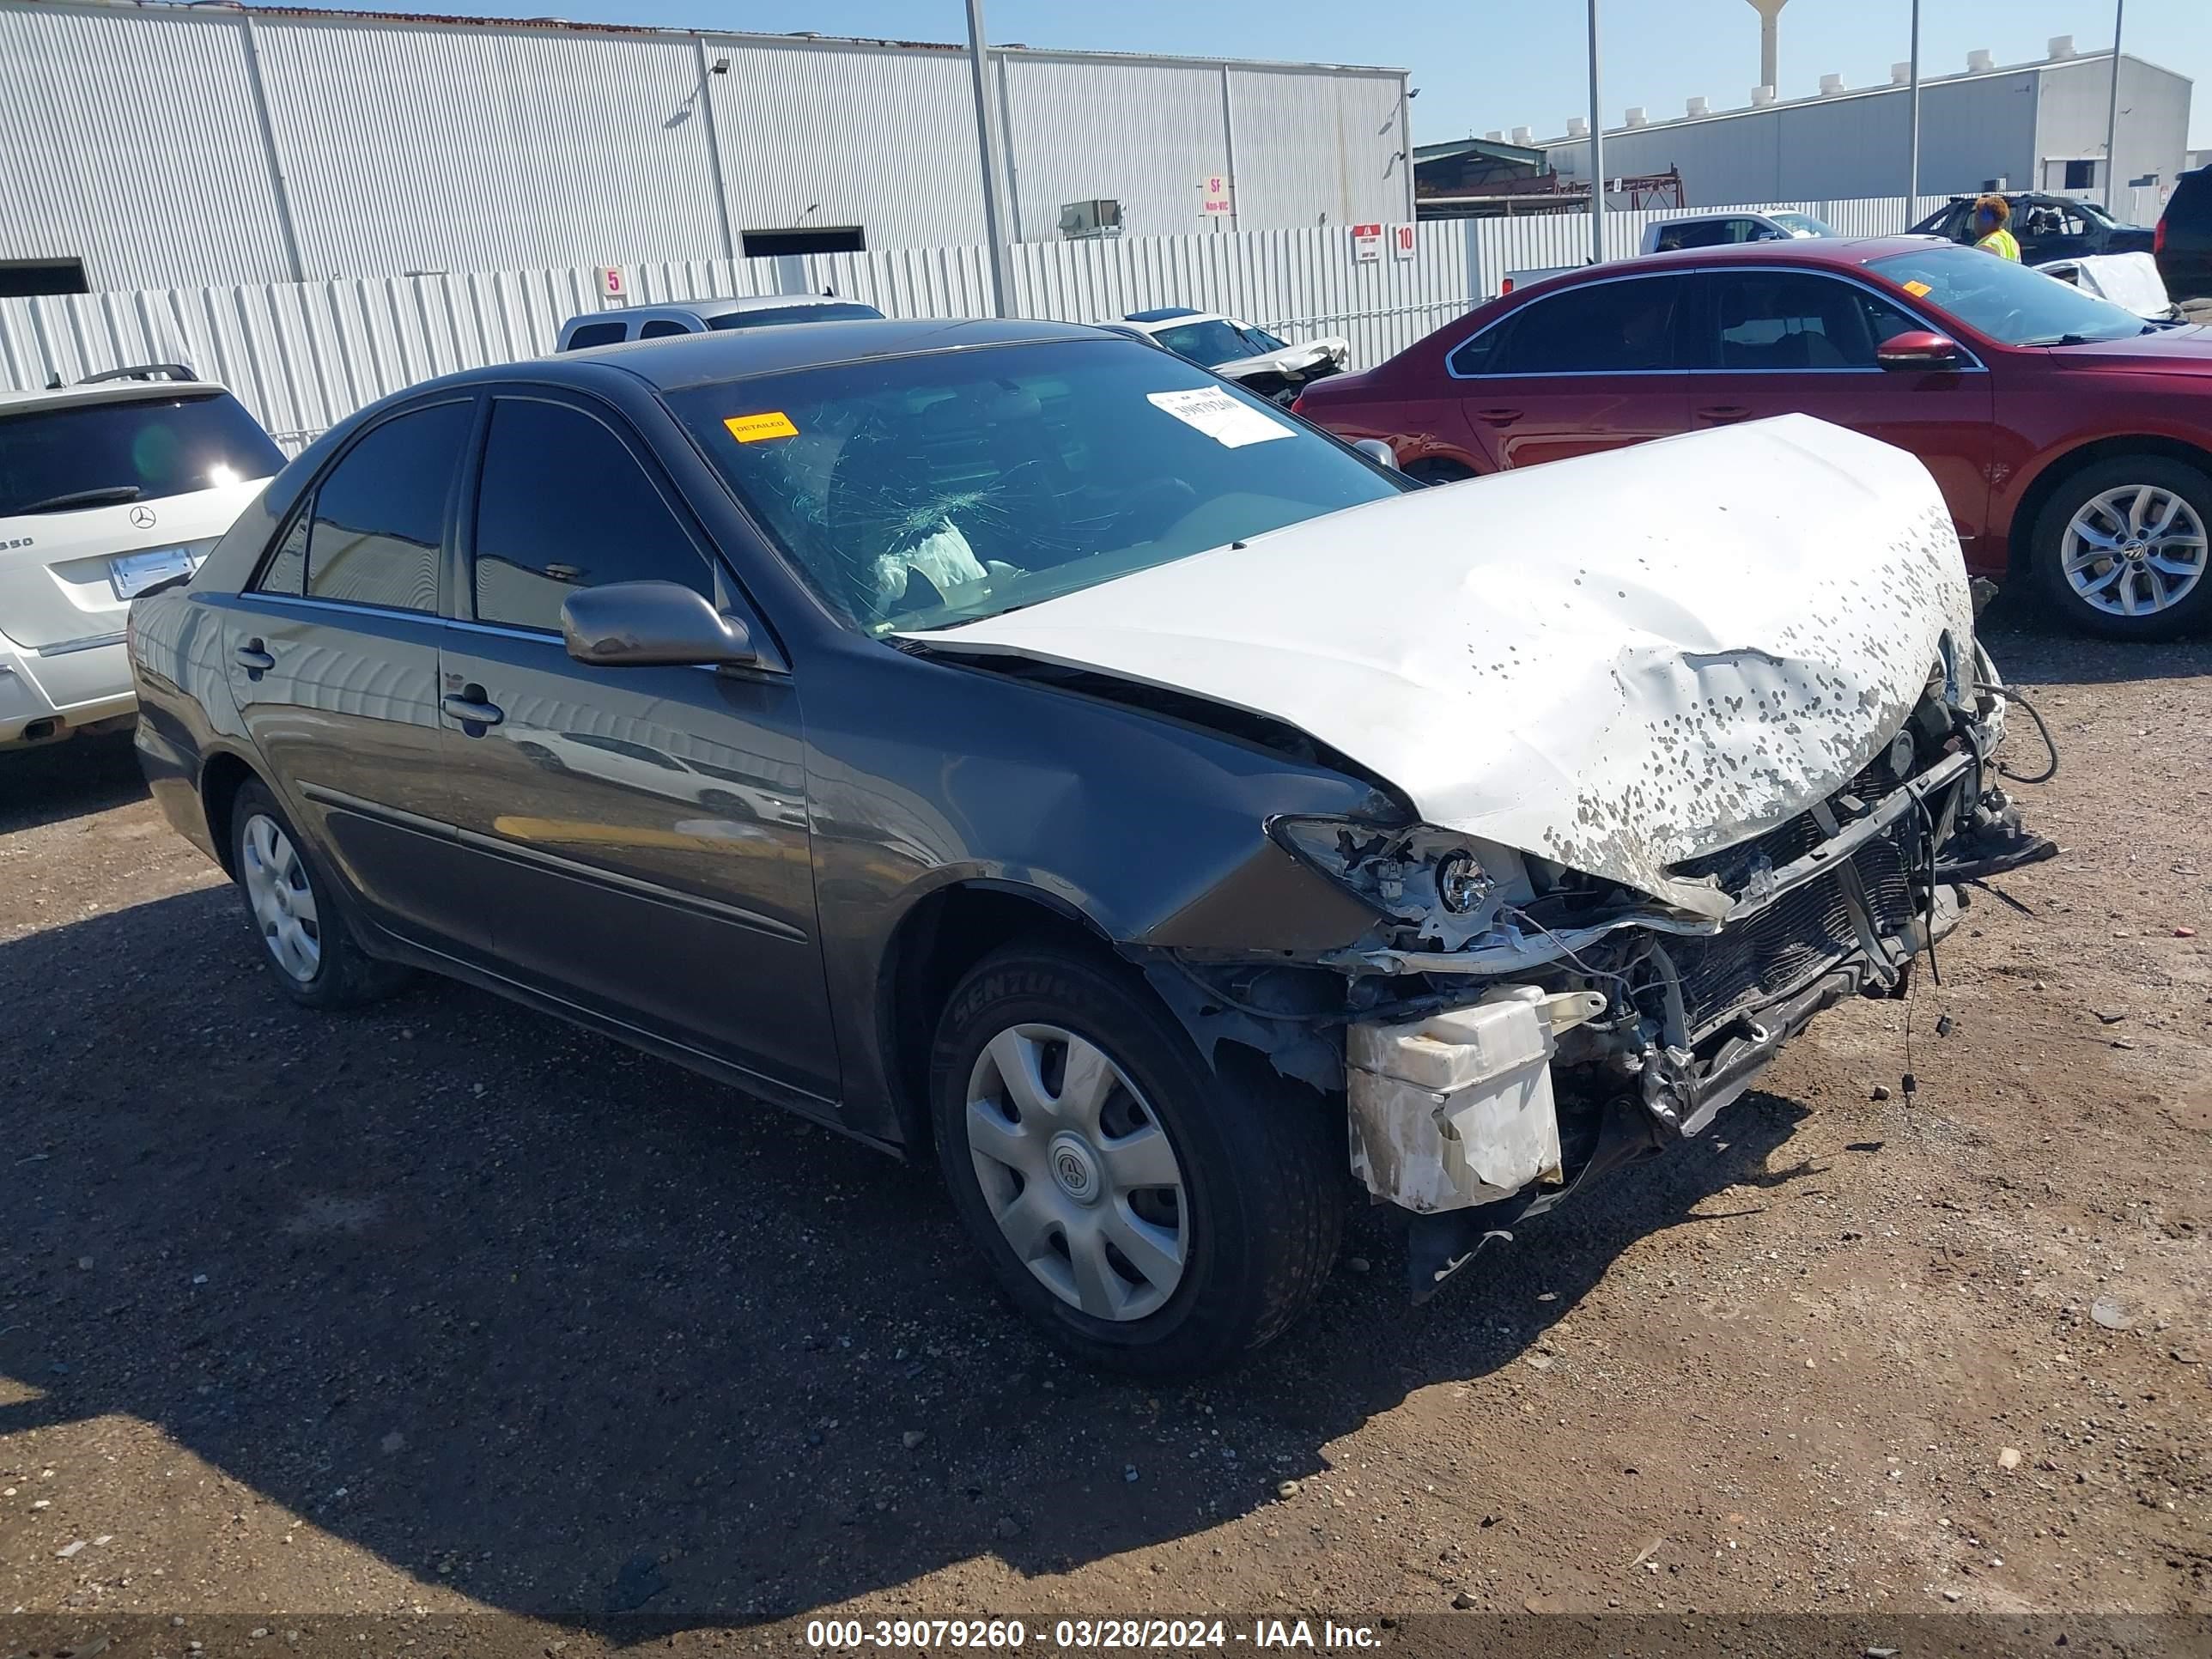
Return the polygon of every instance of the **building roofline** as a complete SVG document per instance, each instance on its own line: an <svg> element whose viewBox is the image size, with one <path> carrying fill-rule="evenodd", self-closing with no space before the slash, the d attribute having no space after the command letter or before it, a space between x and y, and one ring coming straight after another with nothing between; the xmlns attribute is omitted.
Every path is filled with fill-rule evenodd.
<svg viewBox="0 0 2212 1659"><path fill-rule="evenodd" d="M1542 150L1537 147L1515 145L1500 141L1470 136L1463 138L1413 146L1413 158L1416 164L1468 155L1480 155L1497 160L1540 167L1544 159Z"/></svg>
<svg viewBox="0 0 2212 1659"><path fill-rule="evenodd" d="M1814 94L1769 103L1715 110L1703 115L1680 115L1604 129L1604 137L1630 137L1650 131L1698 126L1809 106L1838 105L1858 100L1907 93L1907 83L1889 82L1829 94ZM1938 76L1923 76L1919 85L1923 94L1931 88L2106 62L2113 56L2112 48L2105 48L2058 58L2047 58ZM1534 147L1542 151L1588 145L1586 136L1559 136L1536 141ZM2127 51L2121 57L2193 86L2193 79Z"/></svg>
<svg viewBox="0 0 2212 1659"><path fill-rule="evenodd" d="M900 39L686 28L667 26L580 21L550 16L482 16L284 5L240 4L237 0L0 0L0 4L31 8L118 9L177 15L228 15L307 21L365 22L398 27L459 27L720 42L749 46L935 52L966 56L965 43ZM990 45L990 53L1019 58L1186 67L1228 67L1279 72L1327 72L1406 78L1408 70L1388 66L1041 47L1011 42Z"/></svg>

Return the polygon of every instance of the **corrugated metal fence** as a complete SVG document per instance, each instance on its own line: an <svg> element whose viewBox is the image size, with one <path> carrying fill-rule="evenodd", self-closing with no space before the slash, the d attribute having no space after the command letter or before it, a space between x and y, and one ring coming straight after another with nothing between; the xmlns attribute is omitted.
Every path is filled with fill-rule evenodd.
<svg viewBox="0 0 2212 1659"><path fill-rule="evenodd" d="M0 299L0 386L30 389L125 364L178 360L230 387L289 451L376 398L442 373L545 354L567 317L598 307L594 272L581 267ZM1345 227L1084 242L1021 243L1013 248L1012 311L1021 316L1084 322L1170 304L1224 310L1290 334L1344 334L1357 367L1379 362L1492 294L1509 270L1577 264L1588 256L1588 218L1563 216L1422 223L1413 258L1356 264ZM775 259L642 264L626 268L637 301L830 289L902 317L988 316L992 295L985 249L969 246ZM1768 204L1813 212L1849 235L1889 233L1908 222L1901 198ZM1607 252L1618 258L1635 252L1645 225L1682 210L1610 212ZM1934 210L1942 198L1917 203L1911 219Z"/></svg>

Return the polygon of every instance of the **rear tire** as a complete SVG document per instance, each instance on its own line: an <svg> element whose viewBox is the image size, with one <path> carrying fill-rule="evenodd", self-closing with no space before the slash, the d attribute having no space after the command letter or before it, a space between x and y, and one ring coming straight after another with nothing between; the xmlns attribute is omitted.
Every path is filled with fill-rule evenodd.
<svg viewBox="0 0 2212 1659"><path fill-rule="evenodd" d="M360 948L342 912L334 883L318 868L271 793L257 780L241 784L231 806L232 867L271 975L286 994L302 1006L321 1009L353 1008L383 1000L402 987L410 976L406 969L371 957Z"/></svg>
<svg viewBox="0 0 2212 1659"><path fill-rule="evenodd" d="M2212 524L2212 477L2196 466L2160 456L2139 454L2097 462L2065 480L2041 510L2032 534L2031 561L2045 604L2052 614L2079 631L2115 639L2155 641L2200 629L2212 615L2212 550L2206 535Z"/></svg>
<svg viewBox="0 0 2212 1659"><path fill-rule="evenodd" d="M941 1018L931 1061L931 1096L937 1152L956 1209L1006 1295L1058 1344L1087 1363L1156 1381L1189 1377L1220 1369L1279 1335L1306 1305L1332 1266L1340 1237L1348 1179L1327 1108L1296 1085L1249 1088L1203 1063L1184 1031L1138 981L1071 950L1042 944L1008 947L983 960L958 983Z"/></svg>

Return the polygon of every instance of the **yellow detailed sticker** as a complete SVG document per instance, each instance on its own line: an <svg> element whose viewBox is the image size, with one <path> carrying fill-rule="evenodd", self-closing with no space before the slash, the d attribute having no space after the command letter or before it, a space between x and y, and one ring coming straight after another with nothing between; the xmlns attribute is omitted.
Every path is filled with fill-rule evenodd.
<svg viewBox="0 0 2212 1659"><path fill-rule="evenodd" d="M1924 297L1932 291L1931 285L1917 281L1908 281L1903 284L1905 291L1917 298Z"/></svg>
<svg viewBox="0 0 2212 1659"><path fill-rule="evenodd" d="M723 424L739 443L750 443L798 435L798 428L785 413L779 410L727 417Z"/></svg>

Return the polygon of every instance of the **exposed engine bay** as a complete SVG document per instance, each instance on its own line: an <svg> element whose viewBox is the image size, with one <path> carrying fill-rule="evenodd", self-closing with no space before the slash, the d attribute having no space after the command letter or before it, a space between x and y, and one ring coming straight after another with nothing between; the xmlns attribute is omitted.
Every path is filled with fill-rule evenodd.
<svg viewBox="0 0 2212 1659"><path fill-rule="evenodd" d="M1844 787L1773 830L1672 866L1674 902L1534 856L1470 845L1468 838L1425 825L1386 832L1319 820L1277 820L1270 832L1296 856L1359 893L1389 918L1369 939L1327 959L1346 979L1341 1017L1326 1018L1346 1103L1352 1171L1374 1199L1412 1212L1415 1291L1422 1295L1510 1222L1546 1211L1604 1170L1698 1133L1742 1094L1813 1016L1845 997L1901 998L1968 906L1966 883L2050 856L2054 844L2024 830L1991 759L2003 732L2002 689L1990 674L1970 711L1954 707L1935 685L1887 745ZM1243 969L1185 962L1179 966L1237 1008L1295 1000L1282 969Z"/></svg>

